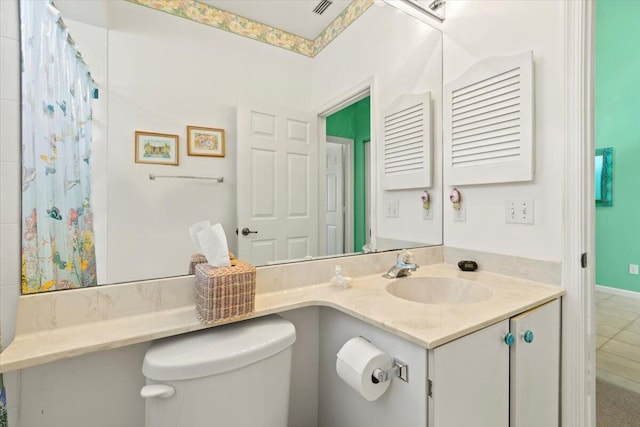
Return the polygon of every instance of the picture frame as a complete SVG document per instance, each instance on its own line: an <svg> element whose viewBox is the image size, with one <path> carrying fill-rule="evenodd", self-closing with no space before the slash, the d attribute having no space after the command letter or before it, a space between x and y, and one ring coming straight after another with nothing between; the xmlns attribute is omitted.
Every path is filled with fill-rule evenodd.
<svg viewBox="0 0 640 427"><path fill-rule="evenodd" d="M608 147L606 148L599 148L595 150L594 167L594 175L595 181L594 185L595 193L595 202L597 207L611 207L613 204L612 189L613 167L613 148Z"/></svg>
<svg viewBox="0 0 640 427"><path fill-rule="evenodd" d="M142 131L135 131L135 163L141 163L178 166L179 162L179 135L158 133Z"/></svg>
<svg viewBox="0 0 640 427"><path fill-rule="evenodd" d="M225 131L224 129L193 126L187 126L187 151L189 156L223 157L225 157Z"/></svg>

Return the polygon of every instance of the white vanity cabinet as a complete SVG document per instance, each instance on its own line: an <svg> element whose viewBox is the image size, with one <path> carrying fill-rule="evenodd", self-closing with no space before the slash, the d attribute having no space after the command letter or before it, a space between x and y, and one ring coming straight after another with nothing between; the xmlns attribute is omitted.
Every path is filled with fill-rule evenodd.
<svg viewBox="0 0 640 427"><path fill-rule="evenodd" d="M560 323L560 300L556 299L541 306L473 333L430 351L428 357L428 427L518 427L539 426L552 427L558 425L559 403Z"/></svg>

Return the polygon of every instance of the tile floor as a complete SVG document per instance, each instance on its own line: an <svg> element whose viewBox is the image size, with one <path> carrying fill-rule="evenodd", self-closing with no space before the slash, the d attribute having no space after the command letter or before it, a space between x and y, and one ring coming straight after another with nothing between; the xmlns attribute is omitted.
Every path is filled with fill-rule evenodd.
<svg viewBox="0 0 640 427"><path fill-rule="evenodd" d="M640 393L640 298L627 297L596 290L596 375L600 378Z"/></svg>

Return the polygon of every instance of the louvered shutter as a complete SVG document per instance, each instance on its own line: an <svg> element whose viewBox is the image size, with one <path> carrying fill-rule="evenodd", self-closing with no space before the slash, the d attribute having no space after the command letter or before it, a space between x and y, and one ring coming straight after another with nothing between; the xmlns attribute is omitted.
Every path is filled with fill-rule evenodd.
<svg viewBox="0 0 640 427"><path fill-rule="evenodd" d="M431 158L430 99L430 92L421 94L409 94L401 96L388 108L383 113L383 189L392 190L431 187Z"/></svg>
<svg viewBox="0 0 640 427"><path fill-rule="evenodd" d="M445 89L445 124L444 128L446 181L448 185L461 185L529 181L533 179L534 165L533 117L534 113L533 80L533 65L532 52L527 52L516 56L489 58L479 62L466 71L461 77L447 85Z"/></svg>

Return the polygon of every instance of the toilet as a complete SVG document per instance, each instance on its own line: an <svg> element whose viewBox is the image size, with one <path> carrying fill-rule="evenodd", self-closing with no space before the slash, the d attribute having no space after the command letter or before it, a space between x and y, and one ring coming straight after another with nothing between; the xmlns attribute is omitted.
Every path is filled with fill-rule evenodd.
<svg viewBox="0 0 640 427"><path fill-rule="evenodd" d="M145 355L142 370L146 378L146 384L140 392L145 401L145 426L150 427L287 427L292 348L296 338L295 325L279 316L273 315L159 340L153 342Z"/></svg>

